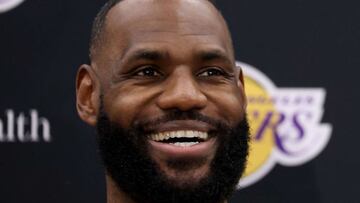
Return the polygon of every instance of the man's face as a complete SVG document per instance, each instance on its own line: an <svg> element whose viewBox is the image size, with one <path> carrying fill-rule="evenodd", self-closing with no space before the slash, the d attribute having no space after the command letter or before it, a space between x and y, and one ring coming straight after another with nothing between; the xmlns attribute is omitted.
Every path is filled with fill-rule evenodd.
<svg viewBox="0 0 360 203"><path fill-rule="evenodd" d="M226 26L214 8L207 1L145 1L133 0L119 3L108 13L102 44L98 49L91 65L97 76L91 79L98 81L93 83L99 85L90 98L92 102L103 108L94 111L98 118L104 118L99 114L105 114L105 127L115 126L125 132L131 131L134 133L119 133L119 136L133 136L128 139L137 147L141 147L140 151L148 156L160 173L179 188L200 183L212 173L214 160L218 153L226 148L224 144L232 132L248 133L234 130L245 120L245 109L246 105L240 70L235 67L231 42ZM244 138L241 142L248 141Z"/></svg>

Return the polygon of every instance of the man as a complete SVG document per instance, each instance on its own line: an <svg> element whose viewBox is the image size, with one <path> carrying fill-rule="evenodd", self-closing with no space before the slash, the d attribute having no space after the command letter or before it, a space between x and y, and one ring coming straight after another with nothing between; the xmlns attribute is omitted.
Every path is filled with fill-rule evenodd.
<svg viewBox="0 0 360 203"><path fill-rule="evenodd" d="M204 0L120 0L107 2L95 19L90 47L91 65L82 65L79 69L77 77L77 109L82 120L91 125L97 127L99 147L106 170L107 194L108 203L143 203L196 202L217 203L226 202L234 190L244 169L248 150L248 127L245 113L246 101L241 70L235 66L234 54L230 35L224 19L211 2Z"/></svg>

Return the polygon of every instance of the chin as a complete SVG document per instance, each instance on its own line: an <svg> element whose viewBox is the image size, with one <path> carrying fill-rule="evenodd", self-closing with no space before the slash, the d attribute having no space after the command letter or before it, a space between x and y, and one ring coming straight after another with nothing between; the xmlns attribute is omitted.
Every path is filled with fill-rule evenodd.
<svg viewBox="0 0 360 203"><path fill-rule="evenodd" d="M210 170L210 165L206 164L206 165L200 167L187 170L176 169L168 168L164 170L160 170L164 177L175 186L180 188L184 188L196 186L197 185L208 178L209 178Z"/></svg>

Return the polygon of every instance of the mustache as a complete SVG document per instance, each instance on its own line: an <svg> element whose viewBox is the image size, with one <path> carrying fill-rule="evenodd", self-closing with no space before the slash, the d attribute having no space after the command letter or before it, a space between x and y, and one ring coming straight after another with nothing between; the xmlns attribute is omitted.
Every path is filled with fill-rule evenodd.
<svg viewBox="0 0 360 203"><path fill-rule="evenodd" d="M206 123L210 125L216 129L230 129L231 127L230 125L225 122L221 120L212 118L201 113L195 110L186 111L176 110L178 109L174 109L172 110L168 110L164 115L154 118L140 121L134 122L134 126L136 129L140 129L143 131L145 131L149 129L153 129L157 126L168 122L182 120L193 120L202 122Z"/></svg>

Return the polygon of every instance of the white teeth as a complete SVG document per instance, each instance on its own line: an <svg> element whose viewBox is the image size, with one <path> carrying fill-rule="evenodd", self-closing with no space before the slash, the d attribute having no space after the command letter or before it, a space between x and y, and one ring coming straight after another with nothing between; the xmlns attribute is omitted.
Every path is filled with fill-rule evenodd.
<svg viewBox="0 0 360 203"><path fill-rule="evenodd" d="M195 132L193 131L185 131L185 137L191 138L196 137L195 134Z"/></svg>
<svg viewBox="0 0 360 203"><path fill-rule="evenodd" d="M184 133L184 131L175 131L177 132L173 132L175 133L175 137L178 138L179 138L183 137Z"/></svg>
<svg viewBox="0 0 360 203"><path fill-rule="evenodd" d="M154 141L163 141L167 140L171 138L199 138L203 140L209 139L208 138L208 133L206 132L204 132L187 130L185 131L173 131L151 134L150 139ZM191 142L183 142L186 143L193 143Z"/></svg>
<svg viewBox="0 0 360 203"><path fill-rule="evenodd" d="M162 134L156 134L155 137L156 135L156 140L160 140L161 138L160 139L161 135Z"/></svg>
<svg viewBox="0 0 360 203"><path fill-rule="evenodd" d="M170 137L173 138L177 137L177 132L175 131L171 132L170 133Z"/></svg>
<svg viewBox="0 0 360 203"><path fill-rule="evenodd" d="M169 143L179 147L189 147L199 143L200 142L178 142L174 143Z"/></svg>
<svg viewBox="0 0 360 203"><path fill-rule="evenodd" d="M203 132L199 132L199 137L202 139L207 139L208 138L208 134Z"/></svg>

